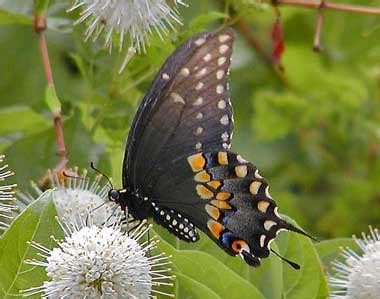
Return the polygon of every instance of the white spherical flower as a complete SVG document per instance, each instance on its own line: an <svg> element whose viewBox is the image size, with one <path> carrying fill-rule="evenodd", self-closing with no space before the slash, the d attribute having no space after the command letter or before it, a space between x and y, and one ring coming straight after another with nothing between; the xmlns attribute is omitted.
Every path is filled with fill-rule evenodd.
<svg viewBox="0 0 380 299"><path fill-rule="evenodd" d="M332 276L328 279L333 290L331 294L331 299L378 299L380 295L380 235L378 230L370 228L370 235L368 236L363 233L361 239L354 237L355 242L358 244L362 253L357 253L349 248L345 248L343 251L344 262L334 262L334 267L336 271L336 277Z"/></svg>
<svg viewBox="0 0 380 299"><path fill-rule="evenodd" d="M141 240L146 234L149 229L143 223L131 234L122 231L119 224L96 226L92 221L91 215L87 215L86 219L82 219L83 226L79 228L75 225L69 225L60 223L65 233L65 238L61 241L56 241L57 247L50 249L40 244L32 242L32 246L41 252L45 260L28 260L28 264L45 267L49 279L40 286L29 289L23 292L25 297L40 294L45 298L151 298L153 293L159 294L170 295L155 289L158 285L173 285L168 282L172 277L165 274L171 269L161 269L169 263L168 257L163 254L151 255L150 251L155 248L156 241L142 243Z"/></svg>
<svg viewBox="0 0 380 299"><path fill-rule="evenodd" d="M78 215L86 213L91 210L93 220L96 225L102 225L113 214L120 215L122 212L115 203L110 201L108 197L108 192L111 187L107 184L101 186L100 183L102 177L98 176L93 180L87 179L87 171L83 172L82 176L78 176L77 170L75 170L71 177L67 177L60 181L57 176L52 176L51 180L54 188L52 194L58 215L61 219L64 218L72 217L71 221L79 222Z"/></svg>
<svg viewBox="0 0 380 299"><path fill-rule="evenodd" d="M88 21L88 27L85 34L88 40L91 36L95 40L100 36L102 32L105 32L105 46L111 50L113 44L112 37L113 33L117 33L119 37L119 48L123 48L125 35L128 34L131 46L136 48L138 52L145 52L151 35L155 33L162 39L171 30L175 29L174 24L181 24L180 18L177 9L178 4L185 5L182 1L178 0L174 1L174 7L169 6L165 0L76 0L69 11L81 8L82 10L80 18L75 22L78 23Z"/></svg>
<svg viewBox="0 0 380 299"><path fill-rule="evenodd" d="M8 165L0 165L0 231L6 229L13 218L17 209L17 204L16 206L15 202L14 193L15 195L14 188L18 185L14 184L2 184L5 180L14 175L13 171L8 170ZM0 155L0 163L4 162L4 155Z"/></svg>
<svg viewBox="0 0 380 299"><path fill-rule="evenodd" d="M51 187L53 188L52 195L57 211L58 217L61 219L71 217L70 221L74 221L79 222L78 215L84 214L91 210L93 220L96 225L100 225L109 220L110 217L114 219L123 214L118 205L108 199L108 192L110 188L109 184L100 185L102 176L98 176L93 180L87 177L87 172L85 169L81 175L78 174L78 169L74 169L74 171L70 172L70 176L66 176L60 179L56 174L51 174L50 177ZM33 196L24 194L19 194L19 204L21 210L35 199ZM39 196L44 192L34 185L33 186L36 192Z"/></svg>

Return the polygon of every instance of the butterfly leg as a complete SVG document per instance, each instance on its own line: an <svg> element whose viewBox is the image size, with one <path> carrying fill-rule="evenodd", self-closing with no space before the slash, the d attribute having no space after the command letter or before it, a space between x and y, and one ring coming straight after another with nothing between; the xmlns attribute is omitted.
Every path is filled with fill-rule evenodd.
<svg viewBox="0 0 380 299"><path fill-rule="evenodd" d="M149 245L150 243L150 230L148 230L147 233L147 239ZM150 247L148 250L148 257L150 258L152 256Z"/></svg>
<svg viewBox="0 0 380 299"><path fill-rule="evenodd" d="M138 227L143 221L144 220L134 219L130 221L129 221L128 225L129 224L133 223L137 221L137 224L128 229L128 230L127 234L129 235L131 231L132 231Z"/></svg>

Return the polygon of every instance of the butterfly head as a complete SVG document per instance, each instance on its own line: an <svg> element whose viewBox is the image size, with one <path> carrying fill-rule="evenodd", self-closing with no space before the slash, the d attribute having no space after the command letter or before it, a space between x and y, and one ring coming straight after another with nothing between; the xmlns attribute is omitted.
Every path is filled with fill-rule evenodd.
<svg viewBox="0 0 380 299"><path fill-rule="evenodd" d="M109 200L118 204L120 204L120 200L121 196L120 191L116 189L110 189L108 193L108 196Z"/></svg>
<svg viewBox="0 0 380 299"><path fill-rule="evenodd" d="M122 189L118 190L118 189L111 188L108 192L108 199L121 207L122 211L123 211L126 213L128 213L128 200L127 189Z"/></svg>

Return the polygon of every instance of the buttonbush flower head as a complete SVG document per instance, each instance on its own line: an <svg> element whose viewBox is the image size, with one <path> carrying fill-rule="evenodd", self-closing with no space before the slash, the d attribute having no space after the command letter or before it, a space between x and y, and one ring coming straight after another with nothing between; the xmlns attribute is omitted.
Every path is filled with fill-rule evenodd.
<svg viewBox="0 0 380 299"><path fill-rule="evenodd" d="M331 297L333 299L378 299L380 292L380 235L378 230L370 228L370 235L362 234L362 239L354 237L354 239L360 248L361 253L355 253L352 249L348 248L343 249L344 262L334 262L334 268L336 271L336 275L329 278L330 284L333 290Z"/></svg>
<svg viewBox="0 0 380 299"><path fill-rule="evenodd" d="M119 46L121 50L125 42L125 35L129 35L130 45L138 50L138 52L145 52L151 36L154 32L162 39L168 34L170 30L175 30L175 24L181 24L180 18L177 9L178 4L185 4L181 1L174 1L173 7L169 6L165 0L76 0L72 7L68 10L71 11L81 8L82 10L80 18L75 23L88 22L88 27L85 33L86 39L92 37L94 41L104 32L105 34L105 46L111 51L113 44L113 34L117 33L119 40Z"/></svg>
<svg viewBox="0 0 380 299"><path fill-rule="evenodd" d="M3 182L10 177L14 175L13 171L8 170L8 165L4 165L2 164L4 160L4 155L0 155L0 231L1 231L7 228L15 213L14 213L17 208L15 202L14 193L15 195L14 188L18 185L14 184L4 184Z"/></svg>
<svg viewBox="0 0 380 299"><path fill-rule="evenodd" d="M118 221L110 225L95 226L90 213L85 217L81 216L81 226L76 223L71 223L65 219L59 221L65 235L64 240L60 241L55 240L56 248L50 249L35 242L31 243L32 247L38 250L43 259L28 260L26 263L36 266L40 266L45 268L49 280L44 282L41 286L31 288L23 292L24 296L41 295L46 298L150 298L157 294L170 295L155 289L161 285L173 285L167 281L173 278L167 275L170 269L161 268L169 264L168 257L163 254L150 255L150 251L154 249L157 241L141 242L150 227L146 227L144 222L130 234L122 231Z"/></svg>
<svg viewBox="0 0 380 299"><path fill-rule="evenodd" d="M61 178L55 174L50 174L50 181L53 189L52 194L59 218L67 218L72 217L71 221L79 221L78 215L85 213L89 210L91 210L94 223L99 225L112 218L120 216L122 212L115 203L110 201L107 195L110 188L108 184L101 185L102 176L98 176L92 180L87 177L87 172L85 169L80 176L78 172L77 168L70 172L70 177L65 177ZM20 194L19 197L19 203L20 209L22 209L35 199L32 195ZM34 184L33 187L39 197L43 192L39 187Z"/></svg>

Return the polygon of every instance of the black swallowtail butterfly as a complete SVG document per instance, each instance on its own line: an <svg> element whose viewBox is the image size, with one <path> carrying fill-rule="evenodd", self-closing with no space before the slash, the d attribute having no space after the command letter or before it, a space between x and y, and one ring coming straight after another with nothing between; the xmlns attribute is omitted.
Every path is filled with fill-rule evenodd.
<svg viewBox="0 0 380 299"><path fill-rule="evenodd" d="M200 238L197 229L202 230L226 252L231 255L240 255L249 265L258 266L261 258L267 257L270 252L270 243L281 230L289 230L306 235L307 234L280 218L276 204L269 194L267 182L260 175L256 167L239 155L229 151L233 130L233 115L228 88L228 78L234 35L232 30L226 29L213 33L202 33L188 40L169 57L158 73L150 89L144 98L133 121L127 142L123 167L123 190L112 189L108 196L136 219L141 220L151 217L180 239L189 242L195 242Z"/></svg>

